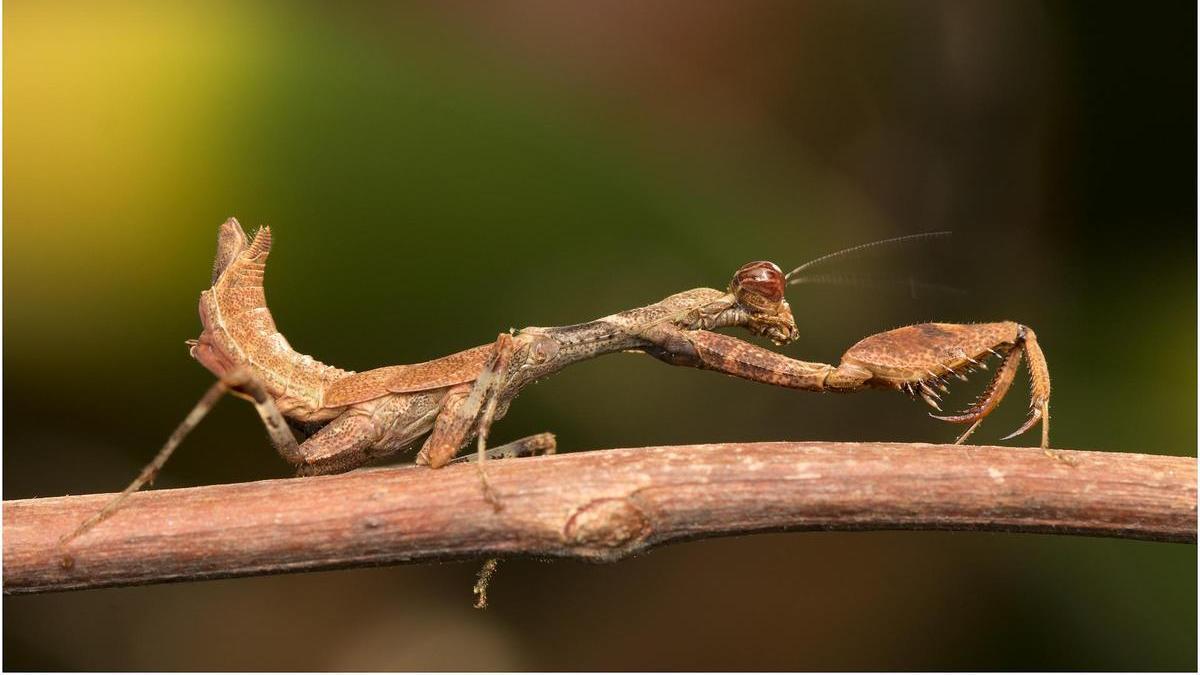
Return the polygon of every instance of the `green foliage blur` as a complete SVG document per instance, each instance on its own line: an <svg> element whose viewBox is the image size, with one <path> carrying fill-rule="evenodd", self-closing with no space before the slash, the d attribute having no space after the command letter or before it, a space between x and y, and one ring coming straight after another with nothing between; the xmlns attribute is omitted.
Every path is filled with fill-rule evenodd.
<svg viewBox="0 0 1200 675"><path fill-rule="evenodd" d="M487 341L510 327L577 323L696 286L722 287L742 262L770 258L786 268L840 247L912 232L954 229L954 238L843 261L830 273L895 280L894 284L801 285L788 292L803 334L787 355L830 362L862 336L914 322L1016 320L1036 328L1054 376L1052 441L1056 447L1196 455L1196 5L1179 1L1132 13L1121 5L1057 2L456 2L404 5L249 2L9 2L4 3L3 496L7 499L118 490L137 472L211 380L183 345L200 331L195 303L208 281L218 225L228 216L273 226L276 244L265 286L276 320L295 348L351 370L424 360ZM10 670L355 669L1196 669L1196 547L1080 538L952 533L794 533L681 544L609 567L513 560L500 567L488 613L470 610L474 563L386 568L4 599L4 667ZM678 443L796 439L950 442L959 430L929 419L922 404L891 394L817 397L622 355L580 365L527 391L492 433L496 442L552 429L563 451ZM247 481L288 475L246 404L225 401L186 442L155 487ZM974 438L990 444L1017 426L1026 410L1020 386ZM978 377L954 390L960 406L985 386ZM913 281L964 288L965 293L931 292Z"/></svg>

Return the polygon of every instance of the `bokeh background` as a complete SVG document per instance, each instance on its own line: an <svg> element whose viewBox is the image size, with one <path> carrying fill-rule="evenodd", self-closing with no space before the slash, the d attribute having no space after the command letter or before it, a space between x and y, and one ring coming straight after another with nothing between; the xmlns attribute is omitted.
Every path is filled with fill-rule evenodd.
<svg viewBox="0 0 1200 675"><path fill-rule="evenodd" d="M506 328L579 322L699 285L722 286L740 263L767 257L787 267L842 246L913 232L952 229L955 237L845 261L830 272L899 280L894 286L800 286L789 291L803 334L786 354L825 362L870 333L923 320L1018 320L1036 328L1052 365L1055 447L1196 454L1196 8L1194 3L947 2L446 2L401 5L246 2L8 2L4 3L3 491L5 499L117 490L130 480L212 379L184 350L200 329L195 303L209 276L217 226L227 215L276 228L267 292L278 323L297 349L353 370L427 359L487 341ZM472 562L3 598L5 669L1196 669L1196 547L1080 538L958 533L795 533L686 543L612 566L514 560L500 567L487 613L471 610ZM952 440L957 430L928 419L922 403L883 393L836 397L777 390L629 355L580 365L524 393L492 434L497 441L553 429L564 450L732 440ZM162 488L287 476L245 403L224 402L181 449L157 484ZM1017 426L1025 409L1024 387L1019 387L975 437L986 444ZM910 279L961 287L965 293L911 292ZM979 378L955 391L962 404L984 386Z"/></svg>

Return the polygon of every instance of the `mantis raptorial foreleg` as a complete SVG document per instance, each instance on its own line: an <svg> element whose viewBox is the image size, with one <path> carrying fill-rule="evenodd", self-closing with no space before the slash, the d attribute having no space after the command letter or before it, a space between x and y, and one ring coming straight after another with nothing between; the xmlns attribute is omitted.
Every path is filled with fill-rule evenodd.
<svg viewBox="0 0 1200 675"><path fill-rule="evenodd" d="M1028 354L1032 396L1028 420L1007 439L1043 422L1041 447L1049 447L1048 436L1050 380L1045 359L1032 329L1012 322L983 324L920 324L873 335L855 344L843 356L838 366L796 360L729 336L702 330L661 329L647 335L655 343L644 351L667 363L717 371L744 379L795 389L846 393L869 389L894 389L919 397L938 411L939 389L945 390L945 381L950 375L966 380L965 373L987 368L983 361L990 355L999 355L1002 361L988 387L968 409L959 415L930 415L942 421L971 425L955 442L961 444L1004 397L1015 376L1022 354Z"/></svg>

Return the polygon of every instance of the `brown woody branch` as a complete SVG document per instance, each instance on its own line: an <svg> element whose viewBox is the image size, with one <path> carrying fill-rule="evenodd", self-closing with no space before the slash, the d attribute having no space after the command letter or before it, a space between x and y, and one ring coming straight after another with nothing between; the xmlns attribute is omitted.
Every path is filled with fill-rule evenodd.
<svg viewBox="0 0 1200 675"><path fill-rule="evenodd" d="M678 540L778 530L978 530L1085 535L1196 543L1196 459L1153 455L968 446L811 442L702 445L613 450L491 462L485 468L504 509L498 513L484 500L476 467L462 463L436 471L414 466L373 469L344 475L141 492L88 533L64 547L57 540L107 501L108 495L5 501L3 517L4 593L25 593L459 558L521 555L610 561Z"/></svg>

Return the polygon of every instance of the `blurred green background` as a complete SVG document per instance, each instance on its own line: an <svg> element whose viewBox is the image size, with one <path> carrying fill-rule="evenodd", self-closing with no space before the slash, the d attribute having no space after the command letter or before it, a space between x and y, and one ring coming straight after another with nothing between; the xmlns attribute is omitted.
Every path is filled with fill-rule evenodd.
<svg viewBox="0 0 1200 675"><path fill-rule="evenodd" d="M276 228L267 292L278 324L296 348L347 369L423 360L488 341L505 328L580 322L693 286L723 286L737 265L764 257L789 267L839 247L910 232L954 229L953 239L844 262L836 272L959 285L967 294L910 294L903 287L801 286L789 292L803 335L786 354L828 362L864 335L917 321L1017 320L1037 328L1054 376L1055 447L1196 455L1196 8L1194 3L940 2L446 2L402 5L245 2L9 2L4 3L4 498L117 490L129 481L212 379L184 350L199 331L197 296L208 282L217 226L227 215ZM686 543L612 566L514 560L500 567L487 613L470 609L475 563L396 567L3 599L5 669L1196 669L1196 547L1064 537L941 533L797 533ZM492 435L498 441L552 429L564 450L734 440L952 440L957 430L927 418L922 404L883 392L835 398L776 389L617 355L573 368L524 393ZM249 405L225 401L178 452L158 488L285 477ZM1019 387L974 438L991 444L1021 421L1025 387ZM984 385L978 377L954 394L964 404Z"/></svg>

